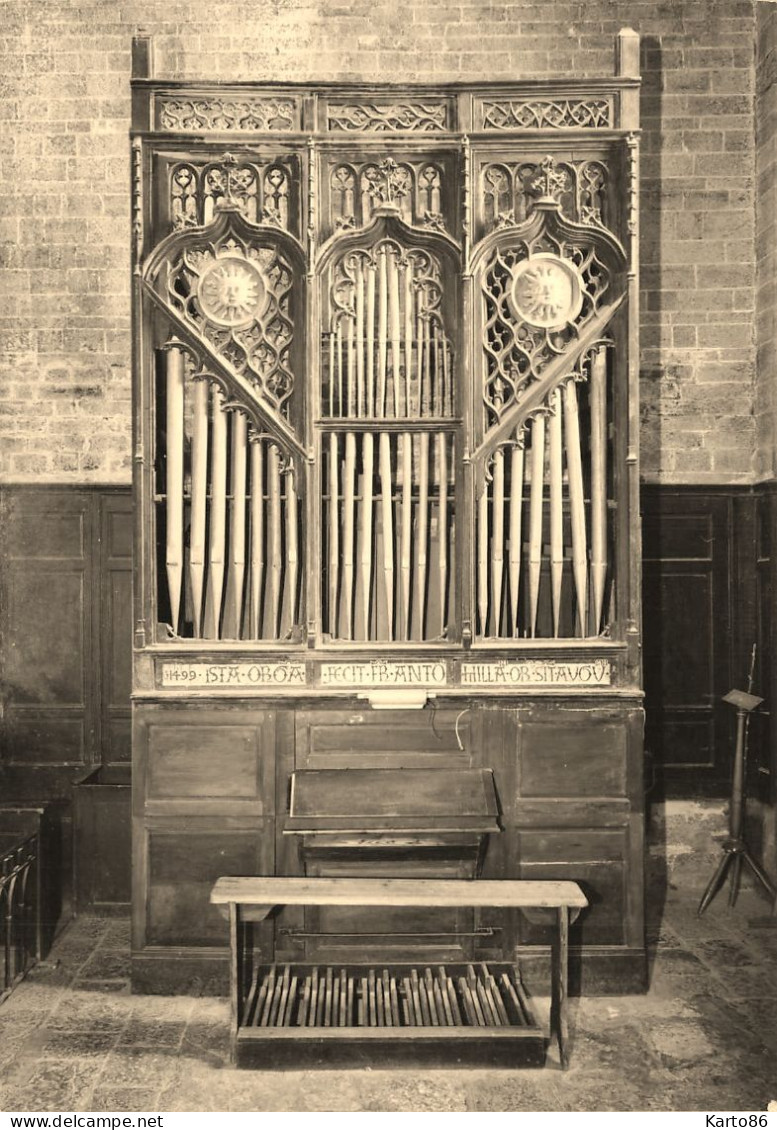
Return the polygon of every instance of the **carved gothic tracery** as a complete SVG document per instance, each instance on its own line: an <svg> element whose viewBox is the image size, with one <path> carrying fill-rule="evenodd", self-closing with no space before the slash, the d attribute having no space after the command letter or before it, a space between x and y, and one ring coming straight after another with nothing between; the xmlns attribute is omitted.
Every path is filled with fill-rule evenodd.
<svg viewBox="0 0 777 1130"><path fill-rule="evenodd" d="M168 266L166 274L166 296L172 308L176 309L219 358L252 384L257 394L283 413L294 386L290 355L293 333L291 297L294 270L277 248L258 246L230 236L220 241L187 248Z"/></svg>
<svg viewBox="0 0 777 1130"><path fill-rule="evenodd" d="M291 170L278 162L262 164L238 158L231 154L225 154L220 161L202 165L186 162L175 164L170 171L170 213L173 229L180 230L187 227L205 225L212 220L219 202L228 200L237 203L244 218L254 224L268 224L290 232L296 225L290 211L291 187Z"/></svg>
<svg viewBox="0 0 777 1130"><path fill-rule="evenodd" d="M372 131L381 133L406 131L413 132L430 132L443 131L448 127L446 102L430 100L419 102L330 102L327 117L329 130L342 130L352 132Z"/></svg>
<svg viewBox="0 0 777 1130"><path fill-rule="evenodd" d="M473 136L439 138L464 112L465 98L321 98L304 104L309 136L301 135L303 102L295 96L164 100L165 131L291 132L290 139L234 142L227 153L180 143L156 158L172 251L153 276L155 299L177 337L161 348L191 356L191 384L208 383L208 435L236 466L207 479L207 494L225 498L227 541L242 538L239 511L256 495L257 568L250 616L231 605L228 619L217 624L213 605L198 604L195 629L225 638L279 639L301 631L299 526L305 507L303 478L321 485L319 627L331 641L412 642L597 634L607 625L611 569L601 543L611 537L603 475L609 465L611 321L623 299L619 244L628 215L613 193L618 174L629 165L606 137L587 138L574 148L559 141L564 131L612 127L616 105L611 97L485 97L475 91L466 112ZM457 609L462 596L457 568L463 556L476 589L468 623ZM546 152L520 130L559 130ZM262 456L243 472L243 416L249 449L260 445ZM232 482L245 482L245 503L229 501ZM464 280L472 278L472 307L459 302ZM542 605L543 571L553 574L552 595ZM176 551L170 550L170 585L178 590ZM240 544L234 545L233 574L240 584ZM315 349L303 341L314 325L319 340ZM313 314L305 313L311 288L317 292ZM178 607L170 617L179 627L187 608ZM463 517L475 514L471 529L459 528ZM224 506L207 522L222 522Z"/></svg>
<svg viewBox="0 0 777 1130"><path fill-rule="evenodd" d="M565 216L581 223L604 226L608 218L607 207L608 173L603 163L594 159L580 162L557 161L543 173L542 162L503 162L484 165L481 172L481 193L483 225L486 231L517 225L531 215L537 199L546 193L559 204ZM552 171L551 182L547 178Z"/></svg>
<svg viewBox="0 0 777 1130"><path fill-rule="evenodd" d="M285 132L299 128L299 102L294 98L218 98L200 97L196 98L163 98L157 101L156 110L159 128L171 132L225 131L238 132Z"/></svg>
<svg viewBox="0 0 777 1130"><path fill-rule="evenodd" d="M339 162L331 168L328 185L332 223L335 230L365 227L371 223L377 209L386 204L396 206L402 219L409 225L428 226L436 230L451 230L450 222L444 212L444 176L442 168L435 163L426 161L396 161L391 157L379 162L371 161L363 164L352 162Z"/></svg>
<svg viewBox="0 0 777 1130"><path fill-rule="evenodd" d="M555 129L570 128L597 129L610 127L613 123L612 116L613 108L611 99L569 99L555 100L529 99L487 100L482 103L482 128L489 130L530 129L551 128Z"/></svg>
<svg viewBox="0 0 777 1130"><path fill-rule="evenodd" d="M593 247L582 248L542 233L537 239L494 250L481 277L485 316L483 344L485 365L483 402L487 427L495 423L529 385L540 378L551 361L562 356L578 336L580 330L600 307L610 287L610 275Z"/></svg>
<svg viewBox="0 0 777 1130"><path fill-rule="evenodd" d="M369 248L352 250L339 260L333 273L330 296L331 324L323 355L322 414L337 417L419 417L453 415L454 409L454 357L442 315L443 290L441 264L426 250L404 248L388 238Z"/></svg>

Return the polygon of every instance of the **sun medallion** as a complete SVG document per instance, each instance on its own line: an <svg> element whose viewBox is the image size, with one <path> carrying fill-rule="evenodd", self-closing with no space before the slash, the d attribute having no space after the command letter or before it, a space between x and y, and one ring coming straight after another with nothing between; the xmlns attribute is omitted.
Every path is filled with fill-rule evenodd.
<svg viewBox="0 0 777 1130"><path fill-rule="evenodd" d="M553 328L560 327L574 320L580 312L583 298L582 280L575 266L568 261L550 253L543 253L529 257L518 264L514 274L511 296L516 313L524 321L539 328Z"/></svg>
<svg viewBox="0 0 777 1130"><path fill-rule="evenodd" d="M197 294L200 307L206 318L220 326L233 327L250 325L261 314L266 304L267 292L261 272L253 263L238 257L226 257L215 260L201 276Z"/></svg>

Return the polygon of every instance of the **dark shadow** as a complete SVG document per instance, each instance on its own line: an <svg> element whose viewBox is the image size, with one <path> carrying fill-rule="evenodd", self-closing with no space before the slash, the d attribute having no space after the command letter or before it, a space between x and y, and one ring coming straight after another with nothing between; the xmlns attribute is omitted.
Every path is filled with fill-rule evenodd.
<svg viewBox="0 0 777 1130"><path fill-rule="evenodd" d="M654 478L662 465L661 401L666 394L667 375L661 362L662 267L661 257L662 215L662 164L661 160L663 63L661 42L657 37L646 36L641 39L641 78L640 115L642 131L640 181L640 284L642 304L640 322L640 387L641 457L643 478ZM650 727L651 688L646 697L645 807L646 827L645 909L648 956L648 983L652 978L653 963L665 907L667 886L666 831L663 815L658 813L654 760L650 753ZM645 583L643 587L643 630L646 636L644 651L646 672L649 664L651 632L660 635L661 612L659 587Z"/></svg>

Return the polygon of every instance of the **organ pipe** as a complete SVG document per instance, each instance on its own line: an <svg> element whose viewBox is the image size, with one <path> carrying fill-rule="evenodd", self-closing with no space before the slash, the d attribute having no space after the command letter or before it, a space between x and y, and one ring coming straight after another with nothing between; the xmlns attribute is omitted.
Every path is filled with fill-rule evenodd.
<svg viewBox="0 0 777 1130"><path fill-rule="evenodd" d="M173 631L177 632L180 612L182 584L184 570L183 557L183 486L184 424L184 356L180 348L172 347L166 352L166 425L167 429L166 474L167 518L166 555L166 567Z"/></svg>

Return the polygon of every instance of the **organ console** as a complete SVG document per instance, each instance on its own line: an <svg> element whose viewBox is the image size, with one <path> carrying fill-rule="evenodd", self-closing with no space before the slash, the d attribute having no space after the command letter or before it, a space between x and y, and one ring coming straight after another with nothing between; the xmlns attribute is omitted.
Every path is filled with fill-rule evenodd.
<svg viewBox="0 0 777 1130"><path fill-rule="evenodd" d="M219 876L366 876L573 880L590 902L572 929L571 946L585 985L620 991L645 985L638 479L638 39L622 31L613 77L439 86L181 82L152 77L148 38L135 40L133 91L133 285L136 544L133 723L133 986L148 991L215 990L227 984L227 933L208 893ZM293 907L261 923L256 942L265 962L286 962L309 993L313 982L299 962L405 961L541 963L549 927L516 907Z"/></svg>

